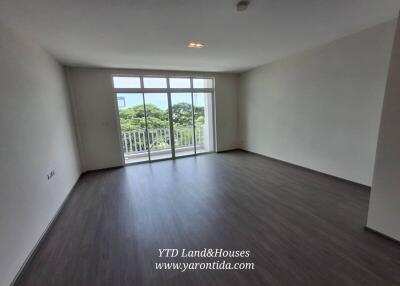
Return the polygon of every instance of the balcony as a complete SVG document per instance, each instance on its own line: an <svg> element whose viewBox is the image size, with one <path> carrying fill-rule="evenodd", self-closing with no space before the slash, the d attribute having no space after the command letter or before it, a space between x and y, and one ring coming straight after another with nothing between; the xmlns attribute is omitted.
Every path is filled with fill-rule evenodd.
<svg viewBox="0 0 400 286"><path fill-rule="evenodd" d="M149 152L147 147L146 132L144 128L140 130L126 131L121 132L125 163L133 163L147 161ZM148 136L151 160L156 160L168 158L171 158L171 143L170 128L159 128L157 129L148 129ZM174 129L175 155L177 157L195 154L194 153L194 142L192 126L179 126ZM195 127L196 147L196 153L202 153L210 151L205 147L208 145L207 138L204 137L204 130L207 130L205 125L199 125Z"/></svg>

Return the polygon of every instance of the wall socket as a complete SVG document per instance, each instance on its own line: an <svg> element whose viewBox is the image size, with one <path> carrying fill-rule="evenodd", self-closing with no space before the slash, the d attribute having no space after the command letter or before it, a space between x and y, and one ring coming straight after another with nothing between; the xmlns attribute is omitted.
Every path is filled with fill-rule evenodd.
<svg viewBox="0 0 400 286"><path fill-rule="evenodd" d="M47 174L47 180L49 180L55 176L55 170L52 170L51 172Z"/></svg>

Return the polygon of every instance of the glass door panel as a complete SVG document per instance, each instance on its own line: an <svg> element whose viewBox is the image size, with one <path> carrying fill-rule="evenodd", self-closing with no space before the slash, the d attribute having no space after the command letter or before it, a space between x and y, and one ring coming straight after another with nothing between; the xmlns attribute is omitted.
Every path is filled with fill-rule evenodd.
<svg viewBox="0 0 400 286"><path fill-rule="evenodd" d="M192 93L171 93L171 101L172 119L174 134L175 157L177 157L195 154L194 139L193 125L192 100Z"/></svg>
<svg viewBox="0 0 400 286"><path fill-rule="evenodd" d="M212 93L193 93L194 117L195 125L196 149L196 153L212 152L214 148L214 138L212 110Z"/></svg>
<svg viewBox="0 0 400 286"><path fill-rule="evenodd" d="M168 97L167 93L144 93L144 98L145 104L147 125L148 131L148 135L150 154L150 159L153 160L163 159L172 157L171 145L170 126L169 118Z"/></svg>
<svg viewBox="0 0 400 286"><path fill-rule="evenodd" d="M124 155L125 164L147 161L149 160L147 139L145 119L145 115L143 97L143 93L116 93L120 123L121 138Z"/></svg>

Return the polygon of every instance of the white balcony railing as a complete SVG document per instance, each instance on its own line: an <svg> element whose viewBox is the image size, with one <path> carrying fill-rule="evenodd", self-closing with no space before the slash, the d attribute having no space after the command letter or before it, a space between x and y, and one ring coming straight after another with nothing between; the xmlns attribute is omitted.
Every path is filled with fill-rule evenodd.
<svg viewBox="0 0 400 286"><path fill-rule="evenodd" d="M147 152L147 148L146 133L144 129L140 130L126 131L122 131L122 140L124 152L126 154L131 154ZM148 132L149 143L150 149L156 151L170 149L171 139L169 128L159 128L157 129L149 129ZM189 147L194 145L193 131L192 126L174 127L174 136L175 148L180 148ZM196 135L196 146L201 147L204 145L204 125L200 125L195 127Z"/></svg>

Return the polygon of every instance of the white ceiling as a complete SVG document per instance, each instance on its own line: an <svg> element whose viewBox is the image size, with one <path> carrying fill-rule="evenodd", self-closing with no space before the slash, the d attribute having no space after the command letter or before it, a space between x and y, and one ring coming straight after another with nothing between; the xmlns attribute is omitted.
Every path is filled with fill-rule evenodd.
<svg viewBox="0 0 400 286"><path fill-rule="evenodd" d="M131 68L218 71L242 71L330 41L397 17L400 6L400 0L253 0L246 12L236 12L234 0L44 0L0 0L0 19L23 33L28 34L63 63L69 65ZM191 40L200 41L206 44L206 49L190 49L185 46Z"/></svg>

